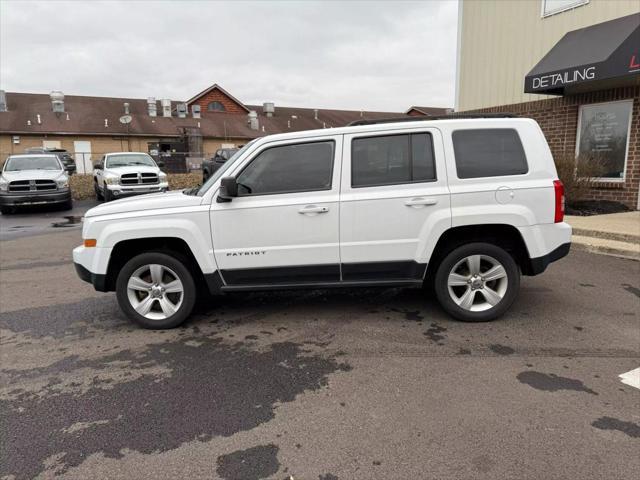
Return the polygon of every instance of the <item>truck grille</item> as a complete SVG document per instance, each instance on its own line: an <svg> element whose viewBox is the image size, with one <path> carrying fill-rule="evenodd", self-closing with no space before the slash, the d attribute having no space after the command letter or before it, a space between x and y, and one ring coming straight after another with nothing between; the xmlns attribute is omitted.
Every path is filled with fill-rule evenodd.
<svg viewBox="0 0 640 480"><path fill-rule="evenodd" d="M139 185L144 184L146 185L151 184L155 184L159 183L158 179L158 175L155 173L133 173L131 174L122 174L120 181L121 185Z"/></svg>
<svg viewBox="0 0 640 480"><path fill-rule="evenodd" d="M46 191L56 190L57 186L55 180L17 180L9 183L8 192L23 192Z"/></svg>

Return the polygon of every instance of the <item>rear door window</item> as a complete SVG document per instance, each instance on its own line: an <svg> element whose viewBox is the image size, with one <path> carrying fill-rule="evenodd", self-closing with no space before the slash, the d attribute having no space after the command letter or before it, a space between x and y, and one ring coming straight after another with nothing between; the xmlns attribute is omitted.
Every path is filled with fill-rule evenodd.
<svg viewBox="0 0 640 480"><path fill-rule="evenodd" d="M427 133L414 133L379 136L353 139L351 157L352 175L351 184L353 188L389 185L432 181L436 179L434 158L431 135Z"/></svg>
<svg viewBox="0 0 640 480"><path fill-rule="evenodd" d="M452 135L457 175L460 179L527 174L528 170L526 156L519 135L515 129L467 129L454 131Z"/></svg>

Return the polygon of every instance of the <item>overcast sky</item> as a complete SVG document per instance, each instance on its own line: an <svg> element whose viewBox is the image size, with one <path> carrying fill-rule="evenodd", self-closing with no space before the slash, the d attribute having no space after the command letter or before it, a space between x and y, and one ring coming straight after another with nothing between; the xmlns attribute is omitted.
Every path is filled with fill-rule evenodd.
<svg viewBox="0 0 640 480"><path fill-rule="evenodd" d="M66 94L145 98L149 96L185 100L216 82L242 101L249 104L270 101L286 106L402 111L412 105L453 106L456 54L457 0L409 2L322 2L300 1L223 2L206 1L76 2L0 0L0 88L9 91L46 93L60 89Z"/></svg>

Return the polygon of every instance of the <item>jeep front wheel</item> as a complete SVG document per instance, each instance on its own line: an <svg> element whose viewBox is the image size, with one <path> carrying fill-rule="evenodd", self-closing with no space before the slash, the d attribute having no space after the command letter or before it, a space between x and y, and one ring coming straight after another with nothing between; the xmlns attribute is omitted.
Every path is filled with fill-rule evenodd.
<svg viewBox="0 0 640 480"><path fill-rule="evenodd" d="M116 294L120 307L129 318L144 328L155 329L162 329L173 328L183 323L192 311L196 299L195 286L192 274L182 262L172 256L158 252L139 254L127 262L118 274L116 285Z"/></svg>
<svg viewBox="0 0 640 480"><path fill-rule="evenodd" d="M494 320L504 314L516 298L520 282L520 274L517 264L510 254L498 246L485 243L472 243L457 248L447 255L438 267L435 279L435 289L437 298L444 309L452 316L463 321L478 322Z"/></svg>

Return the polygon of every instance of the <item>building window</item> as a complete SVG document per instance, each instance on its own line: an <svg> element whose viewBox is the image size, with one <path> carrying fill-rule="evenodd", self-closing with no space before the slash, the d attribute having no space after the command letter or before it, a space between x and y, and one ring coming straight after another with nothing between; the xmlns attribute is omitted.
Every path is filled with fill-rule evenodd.
<svg viewBox="0 0 640 480"><path fill-rule="evenodd" d="M542 0L542 17L544 17L552 15L587 4L591 0Z"/></svg>
<svg viewBox="0 0 640 480"><path fill-rule="evenodd" d="M221 102L217 101L214 101L209 103L207 109L208 111L223 112L226 110L224 106Z"/></svg>
<svg viewBox="0 0 640 480"><path fill-rule="evenodd" d="M633 100L584 105L580 107L578 126L576 156L577 154L577 176L596 176L603 180L612 181L623 181L625 175Z"/></svg>

